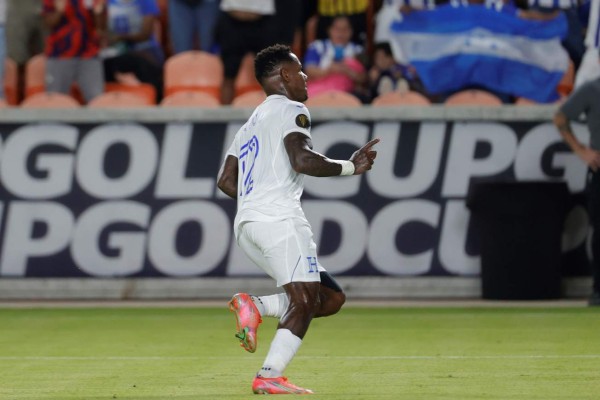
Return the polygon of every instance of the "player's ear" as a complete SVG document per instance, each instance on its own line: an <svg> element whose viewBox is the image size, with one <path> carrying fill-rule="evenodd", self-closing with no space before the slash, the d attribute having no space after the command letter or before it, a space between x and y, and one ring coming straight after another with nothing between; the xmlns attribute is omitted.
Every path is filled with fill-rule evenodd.
<svg viewBox="0 0 600 400"><path fill-rule="evenodd" d="M285 82L289 81L289 72L288 67L287 69L285 65L282 65L279 71L280 76L283 81Z"/></svg>

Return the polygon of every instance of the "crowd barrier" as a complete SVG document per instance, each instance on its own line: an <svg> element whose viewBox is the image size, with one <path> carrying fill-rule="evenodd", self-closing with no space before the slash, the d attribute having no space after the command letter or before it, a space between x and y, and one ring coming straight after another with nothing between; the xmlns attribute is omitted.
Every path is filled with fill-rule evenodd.
<svg viewBox="0 0 600 400"><path fill-rule="evenodd" d="M257 289L272 285L235 245L232 226L236 203L218 191L215 178L232 137L253 110L223 108L212 110L175 109L103 110L3 110L0 116L0 298L168 298L216 297L238 285L254 285ZM551 121L553 106L477 108L432 106L407 108L312 109L312 135L315 148L333 158L347 158L355 148L375 137L381 138L374 170L361 177L307 178L303 205L320 250L320 262L357 296L437 297L478 297L480 262L477 234L465 204L470 184L485 181L566 181L572 199L562 239L563 275L575 283L565 291L573 297L584 293L588 270L586 239L587 219L582 193L585 183L585 166L566 148ZM574 124L574 133L585 143L590 137L584 124Z"/></svg>

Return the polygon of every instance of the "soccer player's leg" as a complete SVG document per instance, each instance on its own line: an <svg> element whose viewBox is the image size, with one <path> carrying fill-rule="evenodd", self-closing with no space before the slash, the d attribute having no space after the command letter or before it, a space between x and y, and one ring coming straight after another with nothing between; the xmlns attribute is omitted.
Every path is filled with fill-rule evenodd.
<svg viewBox="0 0 600 400"><path fill-rule="evenodd" d="M236 320L236 327L237 331L235 335L239 340L242 347L247 351L252 353L256 351L257 344L258 340L257 335L259 326L262 321L260 314L257 308L254 304L249 294L245 293L238 293L234 295L229 303L230 310L235 314Z"/></svg>
<svg viewBox="0 0 600 400"><path fill-rule="evenodd" d="M253 392L259 394L309 394L314 393L309 389L302 388L290 383L284 375L284 371L295 355L302 343L303 338L319 306L319 298L320 282L290 282L284 286L290 302L287 310L280 322L266 358L261 369L254 380L252 386Z"/></svg>
<svg viewBox="0 0 600 400"><path fill-rule="evenodd" d="M235 335L239 340L241 346L247 351L252 353L255 352L258 344L258 330L259 326L262 321L261 314L251 297L248 293L238 293L234 295L229 303L230 310L235 314L237 331ZM252 225L257 223L246 223L240 229L239 237L238 241L241 248L253 262L262 268L267 264L261 251L251 239L252 234L248 232L253 230Z"/></svg>
<svg viewBox="0 0 600 400"><path fill-rule="evenodd" d="M342 289L329 273L324 270L320 271L320 278L321 282L319 295L320 299L320 306L315 316L316 317L326 317L337 313L345 303L346 297Z"/></svg>
<svg viewBox="0 0 600 400"><path fill-rule="evenodd" d="M285 312L281 318L275 335L264 363L252 385L254 393L300 393L307 394L312 392L289 383L284 375L284 371L298 350L311 321L319 307L320 278L316 253L316 247L312 239L312 233L308 224L301 221L287 220L269 227L271 242L267 241L260 244L266 259L271 264L269 269L276 280L278 285L284 287L289 303Z"/></svg>

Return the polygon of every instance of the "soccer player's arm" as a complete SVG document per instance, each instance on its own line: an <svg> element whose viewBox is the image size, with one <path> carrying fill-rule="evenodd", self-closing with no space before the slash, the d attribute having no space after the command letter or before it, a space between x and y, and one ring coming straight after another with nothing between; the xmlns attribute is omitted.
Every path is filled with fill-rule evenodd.
<svg viewBox="0 0 600 400"><path fill-rule="evenodd" d="M374 139L355 152L349 160L333 160L313 150L313 147L309 130L310 126L310 118L306 109L302 110L304 111L288 117L296 126L289 125L288 129L284 129L284 144L292 167L295 172L317 177L328 177L340 175L356 175L361 174L371 169L376 155L376 151L372 150L372 146L379 142L379 139Z"/></svg>
<svg viewBox="0 0 600 400"><path fill-rule="evenodd" d="M238 175L238 157L236 151L239 148L237 144L237 134L234 140L227 152L226 157L222 165L218 174L217 183L218 188L224 193L233 199L237 199Z"/></svg>
<svg viewBox="0 0 600 400"><path fill-rule="evenodd" d="M600 152L597 151L581 143L574 134L569 121L576 119L584 112L588 109L590 96L594 96L591 86L585 85L571 95L563 105L556 111L553 121L563 139L575 154L587 164L592 170L597 171L600 167Z"/></svg>

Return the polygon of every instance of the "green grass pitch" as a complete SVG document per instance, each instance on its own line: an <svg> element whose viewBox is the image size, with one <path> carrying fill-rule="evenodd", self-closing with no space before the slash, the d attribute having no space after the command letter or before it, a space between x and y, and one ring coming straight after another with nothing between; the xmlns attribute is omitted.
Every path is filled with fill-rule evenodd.
<svg viewBox="0 0 600 400"><path fill-rule="evenodd" d="M299 352L286 372L292 382L315 390L314 399L545 399L600 399L600 308L373 308L347 307L335 317L314 320ZM234 337L234 318L224 304L222 308L152 308L0 309L0 399L70 400L125 399L149 400L238 399L257 398L251 392L251 380L261 365L276 327L276 320L267 319L259 331L259 348L254 355L242 350Z"/></svg>

